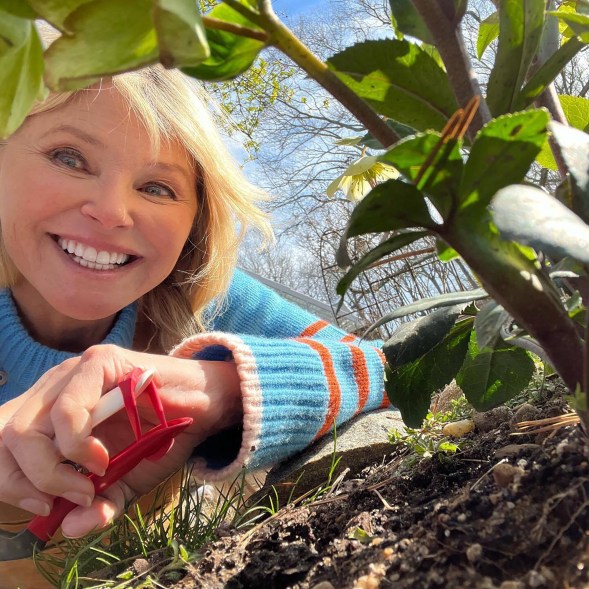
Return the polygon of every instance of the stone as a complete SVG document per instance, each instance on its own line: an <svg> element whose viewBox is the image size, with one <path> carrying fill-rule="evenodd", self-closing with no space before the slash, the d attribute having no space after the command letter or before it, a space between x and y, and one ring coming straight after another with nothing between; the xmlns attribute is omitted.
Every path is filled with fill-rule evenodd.
<svg viewBox="0 0 589 589"><path fill-rule="evenodd" d="M341 457L331 481L348 468L347 476L352 477L365 468L384 458L393 448L388 439L388 435L391 430L403 431L404 425L399 412L391 409L386 409L360 415L338 428L335 443L336 456ZM250 504L254 504L262 500L274 486L281 507L290 499L295 499L310 490L326 483L334 452L334 435L328 434L297 455L271 469L268 473L263 487L250 498Z"/></svg>
<svg viewBox="0 0 589 589"><path fill-rule="evenodd" d="M512 423L514 424L527 421L531 421L535 420L539 418L541 413L540 409L528 403L524 403L518 407L515 412L512 419Z"/></svg>
<svg viewBox="0 0 589 589"><path fill-rule="evenodd" d="M495 483L501 488L505 488L515 481L516 477L521 477L525 472L522 468L506 463L498 463L492 472Z"/></svg>
<svg viewBox="0 0 589 589"><path fill-rule="evenodd" d="M509 444L495 451L494 456L497 459L509 458L514 457L524 451L538 450L542 447L538 444L528 443L524 443L520 444Z"/></svg>
<svg viewBox="0 0 589 589"><path fill-rule="evenodd" d="M511 413L509 409L504 406L500 406L485 412L476 412L473 416L477 431L484 432L488 432L501 426L502 424L510 421Z"/></svg>
<svg viewBox="0 0 589 589"><path fill-rule="evenodd" d="M469 419L465 419L453 422L445 424L442 430L443 435L457 438L462 437L471 432L475 430L475 424L473 420Z"/></svg>

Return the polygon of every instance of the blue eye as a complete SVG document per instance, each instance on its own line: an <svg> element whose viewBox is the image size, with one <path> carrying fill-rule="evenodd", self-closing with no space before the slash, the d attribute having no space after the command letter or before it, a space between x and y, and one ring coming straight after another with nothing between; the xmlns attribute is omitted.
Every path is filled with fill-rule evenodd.
<svg viewBox="0 0 589 589"><path fill-rule="evenodd" d="M156 183L152 183L154 184L149 184L144 187L143 190L145 193L151 196L169 198L175 201L176 197L175 192L170 188L164 185Z"/></svg>
<svg viewBox="0 0 589 589"><path fill-rule="evenodd" d="M85 161L82 155L74 149L68 148L63 148L52 151L50 155L51 160L57 163L73 169L81 170L85 168Z"/></svg>

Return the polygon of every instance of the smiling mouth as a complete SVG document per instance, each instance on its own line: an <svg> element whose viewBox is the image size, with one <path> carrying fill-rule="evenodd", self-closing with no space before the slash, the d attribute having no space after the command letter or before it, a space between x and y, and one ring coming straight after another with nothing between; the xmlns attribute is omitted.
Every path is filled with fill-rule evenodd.
<svg viewBox="0 0 589 589"><path fill-rule="evenodd" d="M52 235L53 239L72 260L81 266L96 270L113 270L124 266L137 259L137 257L123 252L111 252L104 250L97 250L93 247L80 242L69 239L65 239L56 235Z"/></svg>

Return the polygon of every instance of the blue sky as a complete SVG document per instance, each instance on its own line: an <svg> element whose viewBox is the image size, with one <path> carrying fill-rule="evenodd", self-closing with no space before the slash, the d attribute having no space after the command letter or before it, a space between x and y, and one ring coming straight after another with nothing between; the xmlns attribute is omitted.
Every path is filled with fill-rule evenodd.
<svg viewBox="0 0 589 589"><path fill-rule="evenodd" d="M285 13L289 16L295 16L319 5L322 0L274 0L273 3L274 10L278 13Z"/></svg>

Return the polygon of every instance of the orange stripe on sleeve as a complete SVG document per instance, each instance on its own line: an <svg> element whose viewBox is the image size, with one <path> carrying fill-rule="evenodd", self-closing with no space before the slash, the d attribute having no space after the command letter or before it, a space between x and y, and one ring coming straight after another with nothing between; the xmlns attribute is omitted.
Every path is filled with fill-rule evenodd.
<svg viewBox="0 0 589 589"><path fill-rule="evenodd" d="M310 325L306 328L302 332L300 337L311 337L317 333L329 324L326 320L318 320Z"/></svg>
<svg viewBox="0 0 589 589"><path fill-rule="evenodd" d="M339 383L337 379L335 369L331 355L327 347L314 340L305 338L297 338L296 341L307 344L319 354L323 365L327 381L329 393L329 400L326 417L322 426L314 439L319 439L331 429L339 412L341 404L341 391Z"/></svg>
<svg viewBox="0 0 589 589"><path fill-rule="evenodd" d="M351 334L348 334L341 339L340 342L344 343L348 343L354 341L356 338L357 337Z"/></svg>
<svg viewBox="0 0 589 589"><path fill-rule="evenodd" d="M360 413L363 409L368 399L370 391L370 380L365 357L363 352L360 348L347 344L352 354L352 363L354 375L358 390L358 404L356 413Z"/></svg>

